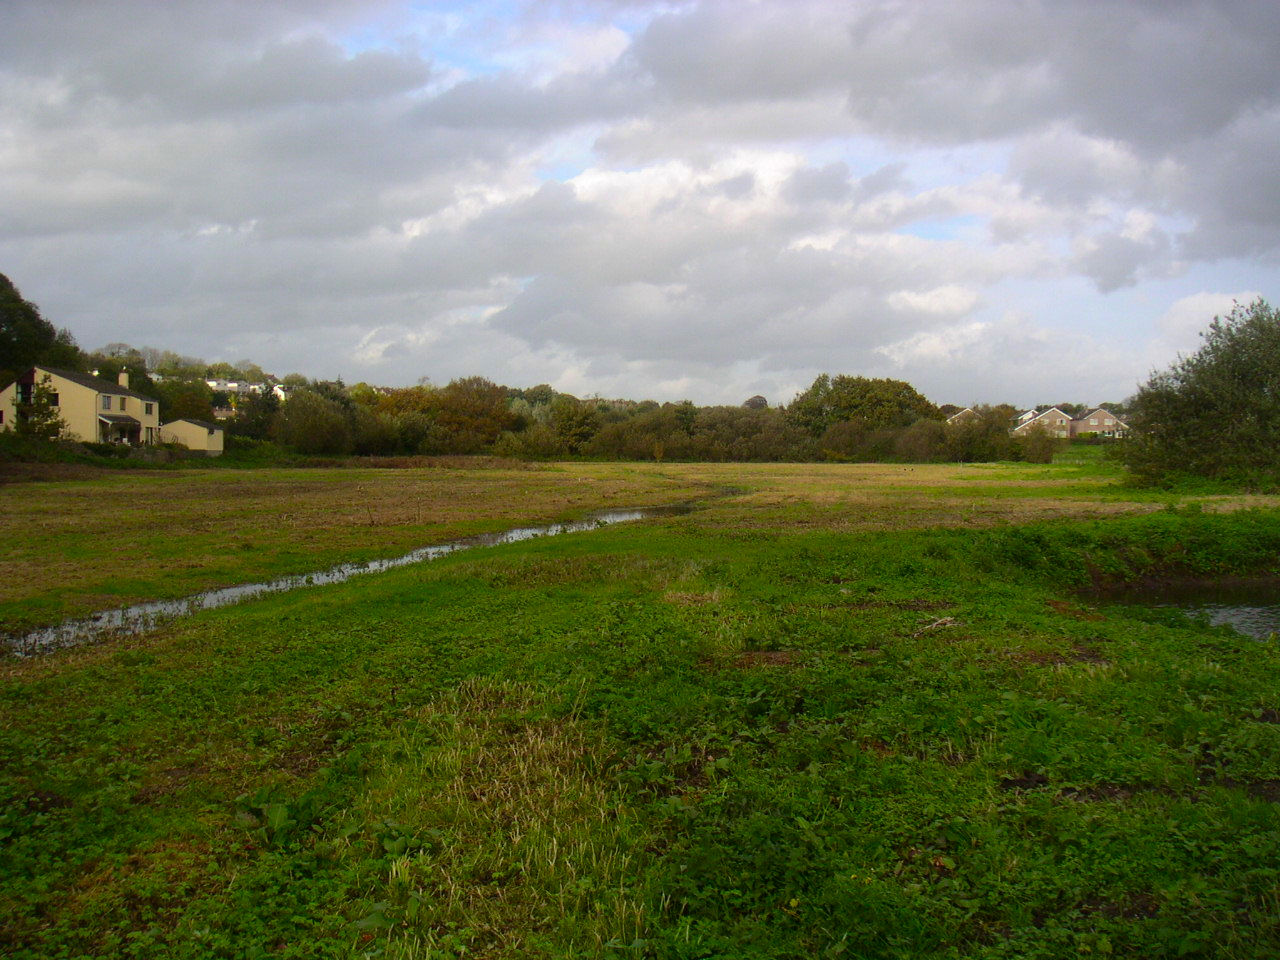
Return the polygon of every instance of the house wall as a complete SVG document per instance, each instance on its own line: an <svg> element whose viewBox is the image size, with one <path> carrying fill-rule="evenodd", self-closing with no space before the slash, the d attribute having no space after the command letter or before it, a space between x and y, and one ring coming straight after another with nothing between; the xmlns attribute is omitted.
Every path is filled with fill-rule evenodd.
<svg viewBox="0 0 1280 960"><path fill-rule="evenodd" d="M50 374L51 386L59 393L59 414L68 425L63 432L64 438L93 442L98 441L100 436L97 417L98 411L98 394L88 388L65 379L55 374ZM41 382L43 373L37 368L36 375L36 383Z"/></svg>
<svg viewBox="0 0 1280 960"><path fill-rule="evenodd" d="M220 429L209 431L206 427L184 420L179 420L164 425L161 430L162 442L180 444L192 450L204 451L212 456L220 455L224 448L224 431Z"/></svg>
<svg viewBox="0 0 1280 960"><path fill-rule="evenodd" d="M16 402L17 386L16 382L9 385L0 390L0 430L8 430L14 428L16 412Z"/></svg>

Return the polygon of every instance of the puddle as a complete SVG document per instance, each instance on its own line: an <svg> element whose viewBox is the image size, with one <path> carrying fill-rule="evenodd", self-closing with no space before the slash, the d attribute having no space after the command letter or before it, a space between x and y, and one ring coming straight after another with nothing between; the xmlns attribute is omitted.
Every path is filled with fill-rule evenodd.
<svg viewBox="0 0 1280 960"><path fill-rule="evenodd" d="M478 535L420 548L398 557L339 565L322 571L227 587L180 599L153 601L107 611L14 636L0 637L20 657L84 643L109 635L145 633L165 621L268 594L283 592L303 587L339 583L354 577L430 561L459 551L597 529L606 526L649 518L687 513L694 509L690 503L664 506L614 509L593 512L583 519L541 526L519 527L496 533Z"/></svg>
<svg viewBox="0 0 1280 960"><path fill-rule="evenodd" d="M1109 596L1109 600L1129 605L1178 610L1195 619L1201 619L1213 626L1228 626L1247 636L1262 640L1280 633L1280 583L1271 578L1267 581L1226 583L1165 583L1126 590Z"/></svg>

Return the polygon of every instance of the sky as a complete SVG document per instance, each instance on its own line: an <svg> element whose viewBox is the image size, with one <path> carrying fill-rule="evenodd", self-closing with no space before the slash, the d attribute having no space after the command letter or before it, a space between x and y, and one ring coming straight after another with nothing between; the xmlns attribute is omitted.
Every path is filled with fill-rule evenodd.
<svg viewBox="0 0 1280 960"><path fill-rule="evenodd" d="M822 372L906 380L936 403L1095 403L1125 399L1152 373L1193 350L1211 317L1280 288L1280 3L1174 0L771 0L468 2L381 0L5 0L0 6L0 271L86 349L122 342L316 377L394 386L477 375L516 387L545 383L575 395L736 404L757 393L784 405Z"/></svg>

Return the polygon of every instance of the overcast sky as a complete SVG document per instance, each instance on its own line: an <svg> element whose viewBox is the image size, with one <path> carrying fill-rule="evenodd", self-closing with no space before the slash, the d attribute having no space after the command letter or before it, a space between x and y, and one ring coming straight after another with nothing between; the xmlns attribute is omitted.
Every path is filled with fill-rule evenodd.
<svg viewBox="0 0 1280 960"><path fill-rule="evenodd" d="M220 360L252 359L273 372L397 385L477 374L518 387L544 382L576 394L735 404L756 393L785 404L820 371L906 379L937 403L1114 401L1197 343L1197 331L1235 299L1280 296L1280 3L1166 0L643 2L373 2L369 0L5 0L0 5L0 271L88 349L119 341Z"/></svg>

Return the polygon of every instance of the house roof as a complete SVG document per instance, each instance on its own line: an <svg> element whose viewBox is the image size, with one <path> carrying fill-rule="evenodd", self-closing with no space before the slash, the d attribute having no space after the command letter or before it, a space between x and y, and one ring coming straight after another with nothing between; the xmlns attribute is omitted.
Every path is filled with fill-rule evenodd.
<svg viewBox="0 0 1280 960"><path fill-rule="evenodd" d="M1125 419L1104 407L1093 408L1083 415L1079 419L1084 420L1097 414L1102 413L1113 418L1118 422L1123 424L1126 423Z"/></svg>
<svg viewBox="0 0 1280 960"><path fill-rule="evenodd" d="M196 425L208 430L223 430L222 426L208 421L192 418L178 418L163 425L170 426L175 423L184 422Z"/></svg>
<svg viewBox="0 0 1280 960"><path fill-rule="evenodd" d="M30 370L40 370L63 378L100 393L107 393L113 395L130 397L150 402L157 402L154 398L137 392L113 382L87 374L38 364Z"/></svg>

